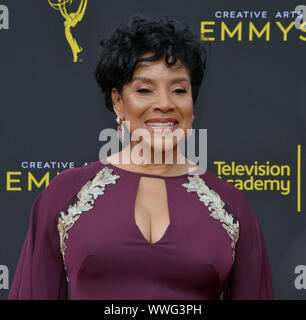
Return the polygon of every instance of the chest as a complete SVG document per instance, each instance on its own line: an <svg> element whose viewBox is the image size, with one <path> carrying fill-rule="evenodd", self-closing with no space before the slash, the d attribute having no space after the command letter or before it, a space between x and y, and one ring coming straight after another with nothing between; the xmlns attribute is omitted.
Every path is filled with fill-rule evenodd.
<svg viewBox="0 0 306 320"><path fill-rule="evenodd" d="M102 195L97 198L92 209L83 213L81 217L69 231L69 236L66 242L67 247L66 258L70 277L80 276L82 279L88 276L97 278L102 277L116 281L124 274L125 278L145 277L146 272L149 279L161 277L165 279L172 279L175 284L181 279L185 279L189 284L199 281L214 288L219 281L223 282L231 267L232 253L231 240L219 220L213 218L204 203L200 201L196 192L188 192L183 185L189 180L177 179L163 179L132 175L127 177L123 176L114 184L109 184ZM182 268L174 276L173 267L178 265ZM206 274L205 268L209 269Z"/></svg>
<svg viewBox="0 0 306 320"><path fill-rule="evenodd" d="M171 223L169 211L167 189L164 179L159 179L147 177L140 177L137 189L133 214L135 222L140 231L146 240L151 243L154 243L160 240L170 224Z"/></svg>

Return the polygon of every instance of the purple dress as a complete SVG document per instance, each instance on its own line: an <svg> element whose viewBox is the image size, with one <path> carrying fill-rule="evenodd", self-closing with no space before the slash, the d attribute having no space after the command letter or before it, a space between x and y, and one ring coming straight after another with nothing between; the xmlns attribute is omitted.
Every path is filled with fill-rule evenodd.
<svg viewBox="0 0 306 320"><path fill-rule="evenodd" d="M47 188L41 192L32 207L30 225L19 260L9 295L9 299L67 299L67 289L69 285L71 299L101 299L105 300L188 299L219 299L222 292L224 299L273 299L272 281L269 261L262 232L253 209L244 194L233 186L211 173L184 175L168 177L132 172L97 161L83 167L65 170L53 179ZM144 237L135 222L134 207L139 180L142 176L162 178L166 183L170 219L170 223L160 240L152 244Z"/></svg>

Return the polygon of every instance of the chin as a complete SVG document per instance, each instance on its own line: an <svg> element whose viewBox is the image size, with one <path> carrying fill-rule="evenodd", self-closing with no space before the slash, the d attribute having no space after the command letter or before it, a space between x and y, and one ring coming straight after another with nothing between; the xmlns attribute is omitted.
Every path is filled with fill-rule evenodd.
<svg viewBox="0 0 306 320"><path fill-rule="evenodd" d="M170 155L175 153L177 149L177 143L171 144L173 143L167 143L163 142L163 144L161 141L154 144L146 143L146 141L144 141L143 144L144 144L144 148L147 147L148 152L152 152L150 153L154 155L155 159L159 153L160 154L162 155L165 154L165 153Z"/></svg>

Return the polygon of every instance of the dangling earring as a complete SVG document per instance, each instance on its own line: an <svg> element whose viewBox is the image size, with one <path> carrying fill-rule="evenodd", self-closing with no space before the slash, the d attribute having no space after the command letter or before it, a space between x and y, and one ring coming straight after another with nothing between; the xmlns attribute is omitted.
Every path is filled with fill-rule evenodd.
<svg viewBox="0 0 306 320"><path fill-rule="evenodd" d="M117 134L118 138L123 145L124 139L124 132L123 127L120 117L121 116L117 116L116 121L118 124L117 130Z"/></svg>

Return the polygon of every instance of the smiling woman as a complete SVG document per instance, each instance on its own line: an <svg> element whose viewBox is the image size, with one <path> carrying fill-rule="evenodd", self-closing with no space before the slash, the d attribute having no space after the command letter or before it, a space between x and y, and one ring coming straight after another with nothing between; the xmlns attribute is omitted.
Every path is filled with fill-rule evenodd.
<svg viewBox="0 0 306 320"><path fill-rule="evenodd" d="M95 77L104 95L106 107L116 114L120 124L126 124L130 132L140 132L138 140L131 142L130 146L132 150L142 141L142 149L151 149L151 153L140 152L142 158L134 161L137 165L136 170L166 174L179 174L187 171L196 165L182 156L178 149L179 143L183 138L187 140L188 132L191 128L194 117L193 108L197 100L200 86L203 78L207 60L205 48L188 26L175 20L171 20L166 17L149 18L142 16L135 16L122 23L109 37L100 41L103 48L95 73ZM163 165L158 167L153 150L163 152ZM108 160L119 165L117 158L130 151L124 150ZM133 170L134 163L130 163L125 169ZM145 133L150 132L150 137ZM119 126L119 132L123 129Z"/></svg>
<svg viewBox="0 0 306 320"><path fill-rule="evenodd" d="M33 206L30 226L10 291L9 299L67 299L67 287L70 283L70 299L138 299L143 300L170 299L220 299L223 294L223 299L273 299L269 261L262 232L253 209L245 196L233 186L186 159L179 151L178 142L168 143L166 138L180 130L183 134L179 139L186 140L193 121L193 110L204 74L206 57L198 36L194 35L186 24L164 17L146 17L137 15L128 19L115 29L108 38L101 41L102 51L95 73L98 84L104 94L106 107L116 114L118 124L128 120L131 135L138 130L143 132L139 146L139 141L131 141L131 145L119 152L82 167L65 170L51 181L50 185L39 196ZM131 153L139 150L139 161L135 161ZM155 151L161 151L162 159L155 160ZM175 154L172 162L168 162L170 153ZM133 159L128 164L124 159Z"/></svg>
<svg viewBox="0 0 306 320"><path fill-rule="evenodd" d="M150 132L150 137L146 134L142 135L142 144L153 151L159 150L163 152L165 158L169 159L169 150L174 156L174 162L171 166L174 170L178 161L176 156L180 154L177 149L180 139L163 139L165 133L176 133L180 129L184 132L185 140L187 136L187 130L191 128L193 117L193 104L191 82L187 69L179 61L173 66L169 68L163 59L159 60L139 63L135 69L133 76L130 82L123 86L121 95L116 87L112 89L112 99L117 116L129 122L129 130L132 134L136 129L140 132L139 128ZM151 151L150 158L146 157L146 153L142 153L143 163L156 163L155 154ZM139 141L140 140L132 141L130 145L132 149L136 147ZM151 53L140 56L143 58L152 57ZM153 170L154 165L147 169Z"/></svg>

